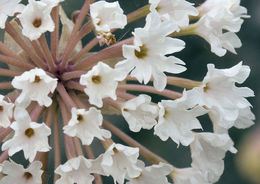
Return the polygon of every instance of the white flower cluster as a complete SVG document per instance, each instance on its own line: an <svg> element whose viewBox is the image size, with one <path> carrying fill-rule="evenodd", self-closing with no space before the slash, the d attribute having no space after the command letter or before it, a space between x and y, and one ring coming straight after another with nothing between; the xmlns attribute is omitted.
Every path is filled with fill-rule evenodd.
<svg viewBox="0 0 260 184"><path fill-rule="evenodd" d="M149 4L140 11L135 12L127 17L121 8L118 1L111 3L104 1L93 2L86 1L74 24L63 13L59 3L64 0L30 0L26 6L20 3L20 0L2 0L0 4L0 28L5 29L24 50L27 57L16 53L0 44L0 52L7 55L4 59L8 65L22 66L19 62L29 61L22 72L10 68L14 77L10 84L15 90L16 94L10 97L0 95L0 129L2 140L1 171L4 175L0 184L16 183L18 181L23 184L41 184L42 164L39 160L41 153L50 151L49 136L54 133L54 150L59 148L59 138L64 137L67 160L63 165L60 161L60 150L55 151L55 171L60 177L55 180L55 184L91 184L99 175L112 177L115 184L149 184L153 183L170 184L166 176L170 176L175 184L210 184L218 181L224 170L224 159L227 151L237 153L237 151L227 131L232 127L245 129L253 125L254 116L251 110L251 105L246 98L254 96L254 92L246 87L237 87L236 83L240 85L249 77L250 68L241 62L229 69L216 69L214 64L208 64L208 71L202 82L178 78L184 83L171 81L175 77L168 77L167 74L178 74L186 71L185 62L171 54L184 50L185 42L171 36L191 34L199 35L210 43L212 52L219 56L224 56L227 50L236 54L235 48L241 47L241 42L235 33L239 31L247 12L246 8L240 6L240 0L208 0L196 8L190 3L184 0L149 0ZM190 147L192 161L189 168L177 168L155 155L108 122L108 127L105 122L106 109L111 114L122 114L132 132L139 132L143 129L150 130L154 128L154 134L164 141L170 139L177 144ZM112 32L116 29L122 29L129 23L132 15L135 19L146 16L144 28L134 28L133 37L117 43ZM6 158L22 150L30 165L26 168ZM95 137L102 142L105 152L95 159L90 149ZM213 124L213 132L204 132L198 117L208 114ZM159 94L168 98L155 103L149 95L143 94L136 96L127 92L129 90ZM92 30L97 37L83 48L78 41ZM108 47L96 53L86 54L94 45L104 40ZM111 131L132 147L113 143ZM185 88L182 94L166 89L167 84ZM17 20L17 30L7 20L8 16L15 16ZM64 22L70 22L63 29L61 36L59 34L59 18ZM141 155L154 164L146 167L143 161L139 160L139 149ZM49 50L45 35L47 31L51 32L51 49ZM81 25L87 16L89 10L90 16L87 24L90 28ZM85 158L82 147L86 148L89 159ZM141 84L128 84L129 80L135 80ZM14 36L15 31L20 29L21 35ZM47 124L37 122L42 117ZM59 124L63 122L61 137ZM57 47L61 43L68 44L64 46ZM112 65L108 59L115 59ZM103 123L110 131L103 129ZM153 86L146 85L152 80ZM191 18L197 21L191 24ZM59 120L60 111L63 119ZM58 53L59 49L65 53Z"/></svg>

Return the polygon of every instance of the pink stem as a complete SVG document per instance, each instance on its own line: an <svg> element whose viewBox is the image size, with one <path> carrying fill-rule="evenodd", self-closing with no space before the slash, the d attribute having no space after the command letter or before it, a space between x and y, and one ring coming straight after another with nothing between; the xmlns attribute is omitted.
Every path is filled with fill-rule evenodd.
<svg viewBox="0 0 260 184"><path fill-rule="evenodd" d="M177 77L168 76L167 79L167 84L183 88L190 89L194 88L195 87L201 86L202 83L198 81L195 81L188 79ZM128 76L126 79L127 80L134 81L138 80L134 77ZM152 77L150 81L153 81Z"/></svg>
<svg viewBox="0 0 260 184"><path fill-rule="evenodd" d="M71 70L80 70L85 69L87 70L93 67L97 62L112 58L123 57L122 52L122 46L125 44L131 44L133 41L133 37L129 38L120 42L98 52L99 53L93 54L93 55L78 63L77 63L71 67Z"/></svg>
<svg viewBox="0 0 260 184"><path fill-rule="evenodd" d="M8 76L12 77L17 76L22 74L22 72L14 71L7 69L0 68L0 75L3 76Z"/></svg>
<svg viewBox="0 0 260 184"><path fill-rule="evenodd" d="M55 71L56 67L55 62L51 53L48 46L45 35L43 33L39 39L39 41L46 57L48 66L50 71L53 72Z"/></svg>
<svg viewBox="0 0 260 184"><path fill-rule="evenodd" d="M54 167L56 168L60 165L61 161L61 157L60 144L60 137L59 124L57 111L54 116L54 124L53 128L54 134L53 133L54 137L54 156L55 160ZM54 184L56 181L59 177L56 173L55 173L54 180Z"/></svg>
<svg viewBox="0 0 260 184"><path fill-rule="evenodd" d="M84 92L84 89L85 87L81 85L77 82L71 81L69 81L66 85L66 87L70 89L74 89Z"/></svg>
<svg viewBox="0 0 260 184"><path fill-rule="evenodd" d="M31 117L31 121L33 122L37 122L37 121L40 116L40 115L42 112L44 108L43 106L37 105L33 110L30 115Z"/></svg>
<svg viewBox="0 0 260 184"><path fill-rule="evenodd" d="M149 6L150 8L150 4L147 5L138 9L131 13L127 15L127 22L130 23L136 20L146 16L146 15L150 13Z"/></svg>
<svg viewBox="0 0 260 184"><path fill-rule="evenodd" d="M0 61L9 65L12 65L25 70L29 70L35 67L35 66L29 63L25 62L22 60L20 60L17 58L12 57L8 56L0 55Z"/></svg>
<svg viewBox="0 0 260 184"><path fill-rule="evenodd" d="M21 61L19 62L26 63L28 62L20 56L18 55L10 49L4 44L0 41L0 50L3 54L17 59Z"/></svg>
<svg viewBox="0 0 260 184"><path fill-rule="evenodd" d="M150 86L141 85L129 84L121 84L123 85L118 85L118 89L121 90L138 91L156 94L167 97L172 99L176 99L181 97L183 95L180 93L169 90L166 89L162 91L157 91L154 87Z"/></svg>
<svg viewBox="0 0 260 184"><path fill-rule="evenodd" d="M71 34L66 47L65 51L69 50L66 48L68 48L72 45L74 38L81 26L89 10L90 4L90 0L85 0L85 1L84 5L83 5L79 15L74 26ZM65 67L67 64L69 58L70 57L66 56L66 52L64 52L64 55L62 57L62 63L61 68L65 68Z"/></svg>
<svg viewBox="0 0 260 184"><path fill-rule="evenodd" d="M72 138L68 136L65 134L64 133L64 138L66 153L68 159L75 157L76 157L76 154L74 145L72 141ZM60 107L63 120L63 124L64 126L68 124L69 119L68 112L64 103L61 98L58 98L59 105Z"/></svg>
<svg viewBox="0 0 260 184"><path fill-rule="evenodd" d="M92 40L82 49L80 51L77 55L73 57L71 63L74 64L80 60L83 56L85 54L90 51L93 47L99 43L99 39L97 39L96 37Z"/></svg>
<svg viewBox="0 0 260 184"><path fill-rule="evenodd" d="M4 151L2 154L1 152L0 159L0 163L4 162L9 156L8 154L8 150Z"/></svg>
<svg viewBox="0 0 260 184"><path fill-rule="evenodd" d="M31 58L35 65L39 67L44 69L45 71L47 68L47 66L43 63L45 62L41 60L41 58L34 53L32 51L30 47L28 47L24 40L21 38L17 32L13 27L8 21L6 21L6 25L5 29L8 33L17 43L28 55Z"/></svg>
<svg viewBox="0 0 260 184"><path fill-rule="evenodd" d="M0 84L0 89L12 89L13 87L11 83L12 82L3 82L1 83Z"/></svg>
<svg viewBox="0 0 260 184"><path fill-rule="evenodd" d="M53 19L55 24L55 28L53 32L51 34L51 52L54 59L56 61L58 56L59 48L59 10L60 6L56 6L58 7L54 7L51 13L52 19Z"/></svg>
<svg viewBox="0 0 260 184"><path fill-rule="evenodd" d="M71 111L72 108L75 107L76 107L76 105L69 95L64 87L60 82L57 87L57 90L59 94L64 102L68 110Z"/></svg>
<svg viewBox="0 0 260 184"><path fill-rule="evenodd" d="M8 134L10 134L12 130L9 126L8 128L5 128L1 129L0 134L0 142L2 142Z"/></svg>
<svg viewBox="0 0 260 184"><path fill-rule="evenodd" d="M34 41L31 41L31 44L35 51L38 56L43 60L47 60L44 53L43 52L38 43L36 40L32 40Z"/></svg>
<svg viewBox="0 0 260 184"><path fill-rule="evenodd" d="M63 81L66 81L72 79L79 78L82 76L80 75L86 74L86 71L73 71L71 72L67 72L63 73L61 77Z"/></svg>
<svg viewBox="0 0 260 184"><path fill-rule="evenodd" d="M79 156L80 155L84 155L82 150L81 143L78 137L73 137L73 141L75 146L77 155Z"/></svg>

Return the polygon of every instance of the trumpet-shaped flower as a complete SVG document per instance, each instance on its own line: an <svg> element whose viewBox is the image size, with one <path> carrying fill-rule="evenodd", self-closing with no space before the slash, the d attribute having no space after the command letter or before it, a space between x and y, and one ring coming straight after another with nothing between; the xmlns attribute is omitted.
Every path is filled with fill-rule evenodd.
<svg viewBox="0 0 260 184"><path fill-rule="evenodd" d="M223 56L226 54L226 50L236 54L235 48L238 48L242 46L241 41L235 33L239 31L243 22L242 18L249 17L246 15L247 11L245 7L240 6L240 0L231 0L227 1L223 0L207 0L204 4L199 7L202 16L200 20L195 25L195 32L206 40L210 43L212 52L219 56Z"/></svg>
<svg viewBox="0 0 260 184"><path fill-rule="evenodd" d="M224 163L223 159L225 155L228 150L234 153L236 153L237 150L233 147L233 142L228 135L224 134L204 133L197 133L194 141L190 146L191 150L192 164L192 168L200 170L209 182L216 182L222 174L224 170Z"/></svg>
<svg viewBox="0 0 260 184"><path fill-rule="evenodd" d="M135 178L139 176L142 170L142 169L137 166L137 159L139 155L139 149L126 146L119 144L112 144L106 151L104 154L100 155L98 159L96 160L100 160L100 165L102 168L105 175L110 175L114 178L114 183L118 182L119 184L123 184L126 177L131 178Z"/></svg>
<svg viewBox="0 0 260 184"><path fill-rule="evenodd" d="M141 174L138 177L130 179L130 181L126 183L129 184L150 184L154 183L159 184L171 184L168 182L167 175L168 175L173 171L173 167L171 165L160 162L158 165L154 165L146 167L145 168L145 164L141 161L140 162L139 160L138 165L142 170Z"/></svg>
<svg viewBox="0 0 260 184"><path fill-rule="evenodd" d="M188 98L187 94L184 90L183 97L174 101L170 100L163 100L158 104L160 109L159 112L159 119L157 124L154 129L154 134L160 136L161 140L166 141L170 137L175 143L179 145L179 143L184 144L182 145L187 146L194 141L194 135L192 131L194 129L202 129L201 125L199 121L196 117L200 116L206 113L206 110L198 106L193 108L192 106L190 107L186 102Z"/></svg>
<svg viewBox="0 0 260 184"><path fill-rule="evenodd" d="M94 181L94 176L91 175L91 165L92 167L91 161L90 161L82 156L78 156L80 157L73 158L69 160L64 164L57 167L55 171L55 173L59 174L61 177L56 182L56 184L71 184L75 183L80 184L92 184L93 179Z"/></svg>
<svg viewBox="0 0 260 184"><path fill-rule="evenodd" d="M47 152L51 149L50 148L48 141L48 137L51 133L51 132L50 128L43 123L39 124L40 123L31 122L29 118L29 116L27 119L23 118L25 119L18 120L12 123L10 127L15 131L14 135L11 139L4 142L2 146L2 150L8 150L9 157L10 156L21 150L23 150L25 158L30 160L28 161L32 162L33 161L35 157L37 152Z"/></svg>
<svg viewBox="0 0 260 184"><path fill-rule="evenodd" d="M72 108L71 115L72 113L72 117L68 124L62 129L64 129L64 133L70 136L75 136L79 137L82 142L82 144L86 145L90 145L95 137L96 137L101 140L104 140L104 138L111 138L111 134L109 131L99 128L102 124L103 118L100 110L95 109L97 108L92 107L87 111L84 109L80 109Z"/></svg>
<svg viewBox="0 0 260 184"><path fill-rule="evenodd" d="M185 27L189 25L189 16L197 16L199 13L195 7L190 3L184 0L166 0L168 1L162 0L149 0L150 5L151 3L150 10L153 11L157 11L163 21L169 21L178 26L177 32L178 31L179 31L181 26L181 28Z"/></svg>
<svg viewBox="0 0 260 184"><path fill-rule="evenodd" d="M35 161L31 163L29 167L25 169L22 165L16 163L11 160L9 161L4 161L2 164L2 172L7 176L5 176L0 180L0 184L11 184L19 182L19 184L42 184L42 180L41 176L43 172L43 170L41 170L42 164L40 161Z"/></svg>
<svg viewBox="0 0 260 184"><path fill-rule="evenodd" d="M81 76L80 80L80 84L86 86L85 90L84 91L89 97L89 102L94 105L98 107L102 107L103 103L102 99L106 97L109 97L116 101L117 97L116 94L116 90L119 81L123 80L122 74L118 71L112 68L106 64L102 62L100 62L91 69L88 73Z"/></svg>
<svg viewBox="0 0 260 184"><path fill-rule="evenodd" d="M199 170L192 168L184 168L182 169L175 169L173 173L174 181L175 184L210 184L212 183L207 181Z"/></svg>
<svg viewBox="0 0 260 184"><path fill-rule="evenodd" d="M90 5L90 14L94 25L96 30L100 32L109 32L112 30L110 29L119 28L124 28L127 23L127 20L126 15L124 15L123 11L120 6L118 2L119 1L112 2L112 3L104 1L99 1Z"/></svg>
<svg viewBox="0 0 260 184"><path fill-rule="evenodd" d="M10 126L11 122L10 121L10 117L11 119L13 114L13 110L14 104L13 103L9 103L4 100L4 96L2 95L0 95L0 126L5 127L3 128L8 128L6 127Z"/></svg>
<svg viewBox="0 0 260 184"><path fill-rule="evenodd" d="M172 22L166 21L162 22L158 14L154 12L147 16L146 20L146 24L144 28L139 28L135 29L134 33L134 45L123 45L123 56L127 59L120 62L116 65L116 68L127 74L131 71L131 76L136 77L139 82L147 84L152 76L154 80L154 86L157 90L162 91L166 86L167 78L164 72L175 73L180 73L186 70L185 66L184 68L185 63L179 59L173 56L166 57L165 55L180 51L184 48L185 44L182 40L171 38L166 36L176 30L176 26L171 23Z"/></svg>
<svg viewBox="0 0 260 184"><path fill-rule="evenodd" d="M50 92L53 93L57 86L57 79L55 79L47 75L45 71L39 68L36 68L29 71L24 72L21 76L16 76L12 81L12 85L16 88L22 90L22 92L16 101L19 104L23 104L26 108L31 101L31 100L36 101L38 102L41 107L43 105L47 107L52 104L52 99L48 96Z"/></svg>
<svg viewBox="0 0 260 184"><path fill-rule="evenodd" d="M153 126L157 124L156 118L158 115L158 108L156 105L152 105L151 102L151 97L147 95L139 95L139 96L126 102L122 105L122 114L126 120L129 125L130 130L135 132L139 132L142 128L147 129L151 129Z"/></svg>
<svg viewBox="0 0 260 184"><path fill-rule="evenodd" d="M50 14L53 7L53 3L47 4L46 3L47 1L42 2L42 1L29 0L29 4L25 7L21 14L17 15L20 21L23 28L22 30L22 34L27 37L31 40L35 40L39 38L41 35L47 31L51 31L50 32L54 31L55 26Z"/></svg>
<svg viewBox="0 0 260 184"><path fill-rule="evenodd" d="M250 89L246 87L236 87L236 83L240 84L244 82L248 76L250 72L250 67L243 65L241 61L240 63L231 68L227 69L216 69L213 64L208 64L208 74L204 77L203 84L199 87L194 88L187 93L193 93L193 101L197 101L198 105L205 106L209 110L216 110L223 120L228 121L234 121L238 118L240 110L251 106L249 102L244 98L254 96L254 92Z"/></svg>

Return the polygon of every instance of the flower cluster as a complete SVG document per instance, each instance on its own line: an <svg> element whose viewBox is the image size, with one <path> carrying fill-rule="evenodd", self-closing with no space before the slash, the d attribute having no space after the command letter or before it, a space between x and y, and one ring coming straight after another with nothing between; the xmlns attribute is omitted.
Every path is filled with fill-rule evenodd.
<svg viewBox="0 0 260 184"><path fill-rule="evenodd" d="M254 124L254 116L251 110L251 105L246 98L254 96L254 92L246 87L239 87L249 76L250 68L241 62L229 69L218 69L212 64L208 64L208 71L202 82L171 76L186 71L185 62L172 55L185 49L185 42L176 37L186 35L197 35L209 42L212 52L219 56L224 56L227 50L236 54L235 48L241 47L241 42L236 34L240 29L244 18L248 17L246 8L242 7L239 0L207 0L198 7L184 0L149 0L149 4L127 15L120 6L120 1L113 2L86 0L80 11L74 11L71 21L62 8L62 0L28 0L28 4L22 4L20 0L1 0L0 5L0 28L5 30L5 41L0 43L0 61L7 65L7 69L0 69L0 75L13 77L12 81L0 83L0 89L13 89L7 96L0 95L0 139L2 143L0 159L0 170L3 175L0 184L16 183L29 184L51 183L62 184L91 184L94 180L98 184L102 183L101 176L111 176L116 184L149 184L153 183L168 184L208 184L217 182L224 171L224 158L227 151L237 153L233 142L228 133L230 127L247 128ZM189 168L178 168L141 145L106 119L106 114L123 116L131 131L140 132L142 128L150 130L163 141L170 139L178 145L190 146L192 161ZM127 24L141 18L145 19L145 26L134 29L131 37L120 41L116 40L115 30L123 29ZM204 132L198 117L208 114L213 124L213 132ZM52 179L46 180L46 167L48 155L54 158L54 169ZM29 164L27 168L8 158L21 151ZM93 141L96 137L102 144L105 152L98 156L93 153ZM147 93L158 94L164 98L159 102L155 103ZM94 33L95 37L83 46L81 40L90 33ZM182 87L182 93L167 89L167 85ZM127 146L113 142L112 135L119 137ZM99 52L90 52L95 45L102 47ZM152 164L148 166L139 158L139 154ZM61 147L65 146L66 160L62 157ZM136 91L143 94L136 96L130 91ZM51 139L54 145L49 144ZM153 86L148 85L153 81Z"/></svg>

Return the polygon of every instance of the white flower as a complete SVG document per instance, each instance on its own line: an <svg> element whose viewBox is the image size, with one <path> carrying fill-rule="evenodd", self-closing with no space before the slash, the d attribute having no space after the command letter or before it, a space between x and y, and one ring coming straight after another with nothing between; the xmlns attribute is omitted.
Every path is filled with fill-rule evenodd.
<svg viewBox="0 0 260 184"><path fill-rule="evenodd" d="M94 105L98 107L102 107L103 103L102 99L106 97L109 97L116 101L117 98L116 93L116 89L119 81L123 80L122 74L116 70L110 67L106 64L102 62L100 62L91 69L87 74L81 75L80 82L81 85L85 85L87 87L84 89L85 93L89 96L89 102Z"/></svg>
<svg viewBox="0 0 260 184"><path fill-rule="evenodd" d="M68 124L63 129L65 134L69 135L74 137L75 136L79 137L82 142L82 144L86 145L90 145L95 137L96 137L101 140L104 140L104 138L111 138L111 134L109 131L99 128L102 124L103 118L100 110L95 109L97 108L92 107L87 111L84 109L80 109L72 108L71 112L72 116L72 117Z"/></svg>
<svg viewBox="0 0 260 184"><path fill-rule="evenodd" d="M51 133L51 131L49 127L47 127L44 123L38 124L40 123L31 122L29 118L23 118L12 123L10 127L15 131L14 137L7 141L2 145L2 150L8 150L9 157L10 156L21 150L23 150L25 158L30 160L28 161L32 162L33 161L35 157L37 152L47 152L51 149L50 148L48 141L48 137Z"/></svg>
<svg viewBox="0 0 260 184"><path fill-rule="evenodd" d="M244 82L248 76L250 72L250 67L243 65L241 61L240 63L231 68L227 69L216 69L213 64L208 64L208 72L203 81L203 84L199 87L195 87L187 93L193 93L193 101L197 101L198 105L205 106L209 111L216 110L222 118L226 121L234 121L238 118L240 110L247 108L251 106L249 102L244 98L254 96L254 92L250 89L246 87L236 87L235 82L240 84Z"/></svg>
<svg viewBox="0 0 260 184"><path fill-rule="evenodd" d="M224 170L224 162L223 160L225 156L226 151L230 151L234 153L236 153L237 150L233 147L233 142L227 134L202 133L197 133L194 142L190 145L191 151L192 163L192 167L195 169L199 169L209 182L216 182L222 174Z"/></svg>
<svg viewBox="0 0 260 184"><path fill-rule="evenodd" d="M194 26L194 32L206 40L211 46L211 52L212 52L221 57L225 55L227 51L227 50L235 54L236 54L235 48L239 48L243 45L242 44L239 38L235 33L231 32L223 32L220 26L221 22L218 22L212 23L215 18L219 16L219 12L216 11L214 15L208 16L210 15L207 15L201 18Z"/></svg>
<svg viewBox="0 0 260 184"><path fill-rule="evenodd" d="M220 133L224 130L227 130L233 126L237 128L244 129L254 125L253 119L254 121L255 119L255 117L253 113L251 112L250 107L247 107L243 109L239 109L239 114L237 119L233 121L228 121L224 119L223 118L217 110L214 110L214 107L209 113L210 119L212 120L214 129L214 132Z"/></svg>
<svg viewBox="0 0 260 184"><path fill-rule="evenodd" d="M170 100L163 100L158 104L160 109L159 112L159 119L157 124L154 129L154 134L160 136L161 140L166 141L170 137L175 143L179 145L179 143L183 144L184 146L188 146L194 139L194 133L190 130L197 129L202 129L201 125L199 121L196 117L200 116L206 113L206 110L198 106L194 107L187 104L186 102L188 98L187 94L184 90L183 96L181 98L174 101Z"/></svg>
<svg viewBox="0 0 260 184"><path fill-rule="evenodd" d="M243 19L241 18L247 18L251 17L247 15L247 9L244 7L240 6L240 0L206 0L199 8L199 10L202 16L206 14L210 13L213 11L218 11L220 12L220 16L215 18L218 19L226 19L226 23L230 23L230 26L226 26L225 29L230 30L228 31L238 32L243 22ZM233 27L231 26L232 22L233 20ZM221 16L224 15L226 16Z"/></svg>
<svg viewBox="0 0 260 184"><path fill-rule="evenodd" d="M123 45L123 56L127 59L120 62L115 67L127 75L131 71L131 76L136 77L141 84L143 80L146 85L153 76L154 82L154 86L157 90L161 91L165 88L167 81L167 76L162 72L176 73L180 73L186 70L185 66L184 68L185 63L179 59L173 56L166 57L165 55L180 51L184 48L185 44L184 42L178 39L171 38L166 36L175 31L175 26L171 23L167 21L161 22L159 15L155 11L147 16L146 20L146 24L144 28L139 28L135 29L134 33L134 45Z"/></svg>
<svg viewBox="0 0 260 184"><path fill-rule="evenodd" d="M139 95L139 96L128 101L123 104L121 109L123 117L124 117L129 125L130 130L135 132L139 132L142 128L147 129L151 129L151 128L158 123L155 119L157 117L158 113L158 108L156 105L152 105L151 102L151 97L147 95Z"/></svg>
<svg viewBox="0 0 260 184"><path fill-rule="evenodd" d="M49 92L53 93L56 88L57 84L57 79L54 79L47 75L44 70L43 70L39 68L36 68L29 71L24 72L21 76L16 76L12 81L12 85L16 88L22 90L21 95L17 98L16 102L19 104L24 104L24 106L28 106L31 101L31 100L36 101L42 106L43 105L47 107L51 105L52 101L50 97L48 97Z"/></svg>
<svg viewBox="0 0 260 184"><path fill-rule="evenodd" d="M47 31L51 31L50 32L54 31L55 26L50 14L53 7L52 8L53 4L48 5L41 1L29 0L29 4L25 7L21 14L17 16L21 22L23 28L22 30L22 34L27 37L31 40L35 40L39 38L41 35Z"/></svg>
<svg viewBox="0 0 260 184"><path fill-rule="evenodd" d="M15 13L20 12L23 10L24 6L23 4L18 4L22 1L20 0L1 0L0 3L0 28L3 29L5 28L5 23L8 17L9 16L13 16Z"/></svg>
<svg viewBox="0 0 260 184"><path fill-rule="evenodd" d="M12 184L16 183L23 184L42 184L42 181L41 176L43 172L43 170L41 170L42 164L40 161L35 161L30 164L28 168L25 169L22 165L18 164L17 164L11 160L9 161L4 161L2 164L3 169L2 172L7 176L5 176L0 180L0 184Z"/></svg>
<svg viewBox="0 0 260 184"><path fill-rule="evenodd" d="M64 164L56 168L55 173L61 175L61 178L56 181L56 184L71 184L75 183L80 184L92 184L93 179L94 181L94 176L90 175L91 171L91 165L92 167L91 161L90 161L82 156L78 156L80 157L73 158L69 160Z"/></svg>
<svg viewBox="0 0 260 184"><path fill-rule="evenodd" d="M1 127L6 128L10 126L11 122L10 121L10 117L11 119L13 114L13 110L14 104L13 103L9 103L4 100L4 96L2 95L0 95L0 126L3 126Z"/></svg>
<svg viewBox="0 0 260 184"><path fill-rule="evenodd" d="M192 168L187 168L179 169L175 168L173 174L174 180L174 184L210 184L210 182L209 182L205 179L200 171L196 169Z"/></svg>
<svg viewBox="0 0 260 184"><path fill-rule="evenodd" d="M45 3L48 7L49 5L49 9L50 7L52 10L52 8L57 6L59 3L65 1L63 0L41 0L41 2Z"/></svg>
<svg viewBox="0 0 260 184"><path fill-rule="evenodd" d="M141 160L140 162L139 160L138 165L142 170L141 174L138 177L130 179L130 181L126 183L129 184L171 184L168 182L167 175L168 175L172 172L173 168L171 165L163 163L160 162L158 165L154 165L147 167L145 167L145 165Z"/></svg>
<svg viewBox="0 0 260 184"><path fill-rule="evenodd" d="M242 45L240 40L235 33L239 31L243 22L242 18L249 17L246 15L247 11L245 7L240 6L240 0L207 0L204 4L199 7L202 16L200 20L195 24L197 28L196 28L195 32L209 42L211 46L211 51L215 53L216 55L221 56L225 55L227 49L231 52L236 54L235 48L241 47Z"/></svg>
<svg viewBox="0 0 260 184"><path fill-rule="evenodd" d="M118 2L118 1L110 3L105 1L99 1L90 5L90 14L94 25L96 30L102 32L109 32L112 30L110 29L119 28L123 29L124 27L127 23L127 18L123 13L123 11L120 6Z"/></svg>
<svg viewBox="0 0 260 184"><path fill-rule="evenodd" d="M110 175L114 178L114 183L118 182L119 184L123 184L126 177L130 178L134 178L139 176L142 170L136 165L137 163L137 159L139 155L139 149L126 146L119 144L112 144L106 151L106 152L98 157L97 160L100 160L100 164L103 169L104 174L106 175Z"/></svg>
<svg viewBox="0 0 260 184"><path fill-rule="evenodd" d="M197 16L199 13L196 8L191 5L194 5L184 0L166 0L168 1L162 0L149 0L150 5L151 3L150 10L153 11L157 11L159 14L162 20L163 21L168 20L166 21L170 21L174 24L177 24L178 27L177 31L181 30L180 29L179 27L183 28L189 25L189 16Z"/></svg>

